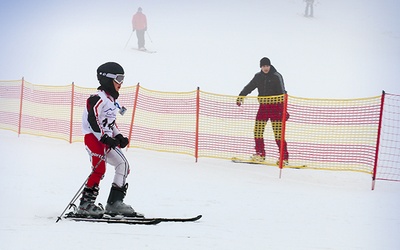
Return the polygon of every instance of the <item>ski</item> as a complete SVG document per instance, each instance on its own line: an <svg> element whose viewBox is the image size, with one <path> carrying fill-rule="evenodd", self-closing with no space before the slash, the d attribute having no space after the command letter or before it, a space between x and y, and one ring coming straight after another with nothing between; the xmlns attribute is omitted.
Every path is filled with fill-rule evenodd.
<svg viewBox="0 0 400 250"><path fill-rule="evenodd" d="M146 53L151 53L149 54L154 53L158 52L156 51L150 50L144 49L146 50L142 50L135 48L131 48L134 50Z"/></svg>
<svg viewBox="0 0 400 250"><path fill-rule="evenodd" d="M190 217L180 217L182 218L176 217L155 217L151 218L143 217L122 217L127 220L146 221L151 221L170 222L193 222L198 220L202 218L202 215L196 215L198 216Z"/></svg>
<svg viewBox="0 0 400 250"><path fill-rule="evenodd" d="M146 220L128 219L124 217L122 218L107 217L103 218L90 218L70 217L65 217L69 220L75 221L78 222L88 222L101 223L118 224L122 224L141 225L154 225L158 224L162 221L160 220Z"/></svg>
<svg viewBox="0 0 400 250"><path fill-rule="evenodd" d="M230 160L235 163L239 163L252 164L261 165L278 166L279 164L280 163L276 163L264 161L254 161L250 159L246 159L235 157L234 157ZM308 166L304 165L292 165L288 164L290 165L283 166L283 168L294 168L296 169L305 168Z"/></svg>
<svg viewBox="0 0 400 250"><path fill-rule="evenodd" d="M132 224L155 225L161 222L193 222L199 220L203 215L199 215L192 217L155 217L151 218L143 217L130 217L118 215L112 216L106 214L99 218L85 217L77 216L72 211L64 216L64 218L75 221L95 222L112 223L128 224Z"/></svg>

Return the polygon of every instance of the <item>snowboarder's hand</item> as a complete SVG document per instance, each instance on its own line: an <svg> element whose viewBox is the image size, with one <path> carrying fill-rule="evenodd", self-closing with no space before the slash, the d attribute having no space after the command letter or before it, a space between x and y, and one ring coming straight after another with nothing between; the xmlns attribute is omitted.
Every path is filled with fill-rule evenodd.
<svg viewBox="0 0 400 250"><path fill-rule="evenodd" d="M123 135L121 134L117 134L119 135L115 136L116 140L119 142L119 146L122 148L125 148L129 143L129 139L127 137L123 137Z"/></svg>
<svg viewBox="0 0 400 250"><path fill-rule="evenodd" d="M116 145L117 147L119 143L115 138L110 137L106 134L104 135L103 135L101 139L100 140L100 141L108 146L113 149L115 149Z"/></svg>
<svg viewBox="0 0 400 250"><path fill-rule="evenodd" d="M239 106L241 106L243 102L243 98L242 97L238 97L236 101L237 106L241 107Z"/></svg>

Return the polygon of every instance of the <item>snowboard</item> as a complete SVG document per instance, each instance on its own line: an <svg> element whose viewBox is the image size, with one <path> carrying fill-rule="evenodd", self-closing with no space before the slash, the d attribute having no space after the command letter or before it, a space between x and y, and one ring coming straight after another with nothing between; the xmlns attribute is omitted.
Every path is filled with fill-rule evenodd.
<svg viewBox="0 0 400 250"><path fill-rule="evenodd" d="M270 162L264 161L254 161L250 159L246 159L237 157L232 157L232 162L237 163L241 163L252 164L261 165L278 166L279 168L279 162L277 163ZM283 168L296 168L294 169L306 168L306 165L294 165L288 164L290 165L283 166Z"/></svg>

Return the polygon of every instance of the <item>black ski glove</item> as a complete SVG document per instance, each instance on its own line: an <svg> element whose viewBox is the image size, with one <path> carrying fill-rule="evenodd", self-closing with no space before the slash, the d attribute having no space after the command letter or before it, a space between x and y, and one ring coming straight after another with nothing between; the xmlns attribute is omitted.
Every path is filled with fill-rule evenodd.
<svg viewBox="0 0 400 250"><path fill-rule="evenodd" d="M116 146L118 146L118 140L117 140L114 138L110 137L106 134L101 137L100 142L101 142L109 146L110 148L115 149Z"/></svg>
<svg viewBox="0 0 400 250"><path fill-rule="evenodd" d="M129 139L127 137L123 137L123 135L121 134L119 134L115 136L116 140L118 141L121 148L125 148L129 143Z"/></svg>

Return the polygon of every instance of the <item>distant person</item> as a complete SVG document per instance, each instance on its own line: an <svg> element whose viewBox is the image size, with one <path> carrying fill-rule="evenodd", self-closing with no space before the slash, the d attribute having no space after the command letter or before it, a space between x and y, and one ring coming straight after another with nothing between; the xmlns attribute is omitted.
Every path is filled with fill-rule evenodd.
<svg viewBox="0 0 400 250"><path fill-rule="evenodd" d="M306 3L305 13L305 17L313 17L313 8L314 0L304 0Z"/></svg>
<svg viewBox="0 0 400 250"><path fill-rule="evenodd" d="M280 152L281 145L282 123L284 108L284 95L286 92L282 75L278 72L267 57L263 57L260 61L260 65L261 71L255 74L253 78L243 89L239 94L236 105L241 106L243 102L243 97L249 94L257 88L258 90L258 96L259 108L257 114L254 128L255 154L251 156L251 160L255 162L262 162L265 160L264 135L264 131L268 120L271 120L272 127L276 143ZM288 166L288 161L289 155L287 149L287 144L284 140L283 149L283 164ZM286 113L286 120L289 115Z"/></svg>
<svg viewBox="0 0 400 250"><path fill-rule="evenodd" d="M145 31L147 31L147 21L146 14L145 16L142 12L142 8L140 6L137 11L133 16L132 21L132 30L133 32L136 31L136 33L138 41L138 49L141 50L145 51L146 50L145 45Z"/></svg>

